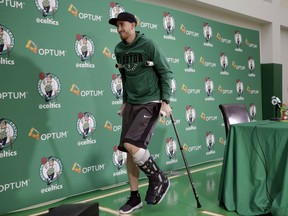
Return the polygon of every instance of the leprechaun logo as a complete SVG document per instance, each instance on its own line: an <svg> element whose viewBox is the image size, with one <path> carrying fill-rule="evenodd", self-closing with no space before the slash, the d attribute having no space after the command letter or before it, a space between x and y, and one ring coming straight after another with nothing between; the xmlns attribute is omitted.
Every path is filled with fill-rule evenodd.
<svg viewBox="0 0 288 216"><path fill-rule="evenodd" d="M254 103L251 103L249 109L250 116L252 120L254 120L256 116L257 110L256 112L256 107Z"/></svg>
<svg viewBox="0 0 288 216"><path fill-rule="evenodd" d="M115 18L117 17L119 13L121 13L125 11L123 7L123 5L122 7L119 3L111 2L110 4L110 8L109 12L110 18Z"/></svg>
<svg viewBox="0 0 288 216"><path fill-rule="evenodd" d="M123 86L122 81L121 74L112 74L111 88L112 92L115 96L117 100L123 96Z"/></svg>
<svg viewBox="0 0 288 216"><path fill-rule="evenodd" d="M253 58L254 57L249 56L251 57L248 57L248 66L250 73L253 73L255 68L255 62Z"/></svg>
<svg viewBox="0 0 288 216"><path fill-rule="evenodd" d="M4 26L0 24L0 55L8 55L9 58L10 56L10 54L13 48L14 48L14 44L15 42L14 37L12 33L9 29Z"/></svg>
<svg viewBox="0 0 288 216"><path fill-rule="evenodd" d="M236 79L236 90L239 97L243 95L244 85L242 81L238 79L237 81Z"/></svg>
<svg viewBox="0 0 288 216"><path fill-rule="evenodd" d="M122 151L119 151L117 146L114 146L113 151L112 160L113 158L113 163L118 169L119 170L126 164L127 158L127 153Z"/></svg>
<svg viewBox="0 0 288 216"><path fill-rule="evenodd" d="M203 34L206 41L207 42L211 41L212 37L213 37L213 33L212 28L209 23L205 22L203 24Z"/></svg>
<svg viewBox="0 0 288 216"><path fill-rule="evenodd" d="M164 15L163 18L163 26L167 34L168 35L172 34L175 28L175 20L171 13L170 12L166 12L166 10L163 15Z"/></svg>
<svg viewBox="0 0 288 216"><path fill-rule="evenodd" d="M177 88L177 84L175 78L172 78L171 81L171 96L173 96L174 98Z"/></svg>
<svg viewBox="0 0 288 216"><path fill-rule="evenodd" d="M188 68L192 67L193 63L194 65L195 59L195 54L192 48L190 47L185 47L184 50L185 50L184 54L184 58Z"/></svg>
<svg viewBox="0 0 288 216"><path fill-rule="evenodd" d="M18 133L18 131L16 125L10 120L5 118L1 118L0 121L0 150L1 152L4 148L11 147L11 150L13 144L16 140Z"/></svg>
<svg viewBox="0 0 288 216"><path fill-rule="evenodd" d="M186 120L189 126L191 126L196 119L196 109L190 105L186 105L186 110L185 114Z"/></svg>
<svg viewBox="0 0 288 216"><path fill-rule="evenodd" d="M42 13L43 17L50 16L54 16L55 14L58 10L58 0L35 0L35 4L38 10Z"/></svg>
<svg viewBox="0 0 288 216"><path fill-rule="evenodd" d="M225 71L227 69L228 65L228 59L227 55L223 52L221 52L220 55L220 64L223 71Z"/></svg>
<svg viewBox="0 0 288 216"><path fill-rule="evenodd" d="M212 79L208 77L206 77L205 80L205 91L208 97L212 96L212 95L214 91L214 83Z"/></svg>
<svg viewBox="0 0 288 216"><path fill-rule="evenodd" d="M166 153L170 160L174 157L172 156L175 156L177 151L176 142L174 138L170 137L171 138L166 138Z"/></svg>
<svg viewBox="0 0 288 216"><path fill-rule="evenodd" d="M237 47L238 48L241 46L242 42L242 37L241 33L237 30L236 29L234 36L234 40Z"/></svg>
<svg viewBox="0 0 288 216"><path fill-rule="evenodd" d="M86 112L79 112L78 115L77 126L77 130L80 135L85 139L89 136L92 136L95 131L96 127L96 122L95 118L92 113Z"/></svg>
<svg viewBox="0 0 288 216"><path fill-rule="evenodd" d="M62 174L62 162L57 157L53 156L48 156L50 157L42 157L41 161L40 172L40 176L42 180L43 181L48 185L52 184L53 182L58 181Z"/></svg>
<svg viewBox="0 0 288 216"><path fill-rule="evenodd" d="M91 38L86 35L82 35L78 34L76 36L75 47L75 51L78 57L80 58L82 62L86 60L91 60L95 52L95 48L94 43Z"/></svg>
<svg viewBox="0 0 288 216"><path fill-rule="evenodd" d="M209 151L211 151L213 148L215 144L215 134L214 136L213 132L209 131L210 132L206 132L206 145Z"/></svg>
<svg viewBox="0 0 288 216"><path fill-rule="evenodd" d="M50 102L49 101L54 99L57 98L60 93L61 89L61 86L60 81L55 75L51 73L47 73L41 72L40 74L39 72L38 90L38 92L42 98L44 98L46 102Z"/></svg>

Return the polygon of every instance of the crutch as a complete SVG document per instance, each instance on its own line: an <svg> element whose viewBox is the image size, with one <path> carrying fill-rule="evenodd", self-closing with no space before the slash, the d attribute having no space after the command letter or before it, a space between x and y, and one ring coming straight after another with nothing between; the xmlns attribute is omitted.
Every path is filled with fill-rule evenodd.
<svg viewBox="0 0 288 216"><path fill-rule="evenodd" d="M173 116L171 113L170 116L173 126L178 142L181 152L184 162L188 176L190 181L195 198L197 202L197 208L201 208L201 203L200 205L198 194L197 192L193 181L192 178L190 171L188 167L188 165L186 157L183 151L183 147L182 147L178 133ZM166 117L166 113L162 111L159 113L164 117Z"/></svg>

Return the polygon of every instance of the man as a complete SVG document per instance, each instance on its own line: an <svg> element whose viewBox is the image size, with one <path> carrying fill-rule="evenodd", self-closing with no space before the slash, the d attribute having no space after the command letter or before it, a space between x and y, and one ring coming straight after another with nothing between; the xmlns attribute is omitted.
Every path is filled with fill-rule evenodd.
<svg viewBox="0 0 288 216"><path fill-rule="evenodd" d="M123 104L118 112L122 117L122 131L118 148L121 151L127 152L127 170L131 193L130 197L126 204L119 209L120 213L125 214L130 213L134 210L142 207L143 205L138 189L139 169L145 173L149 181L149 186L146 194L145 201L149 204L155 205L160 203L166 194L170 185L169 179L164 175L151 156L147 148L156 123L158 121L160 110L168 116L173 112L169 104L169 100L171 95L171 81L173 76L168 63L161 49L151 40L145 37L145 35L135 30L137 23L134 15L126 12L122 12L117 17L109 20L110 24L116 26L117 30L122 41L115 46L115 53L119 70L121 74L123 85ZM147 61L153 62L154 66L150 67L146 66Z"/></svg>

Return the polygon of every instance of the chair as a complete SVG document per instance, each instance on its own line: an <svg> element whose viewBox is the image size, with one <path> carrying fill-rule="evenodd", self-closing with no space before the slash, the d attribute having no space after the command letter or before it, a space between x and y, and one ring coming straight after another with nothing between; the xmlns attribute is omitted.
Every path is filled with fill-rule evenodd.
<svg viewBox="0 0 288 216"><path fill-rule="evenodd" d="M228 136L229 128L230 130L230 125L239 123L250 122L250 118L249 113L245 105L246 104L220 104L219 107L221 111L223 118L225 127L226 137Z"/></svg>

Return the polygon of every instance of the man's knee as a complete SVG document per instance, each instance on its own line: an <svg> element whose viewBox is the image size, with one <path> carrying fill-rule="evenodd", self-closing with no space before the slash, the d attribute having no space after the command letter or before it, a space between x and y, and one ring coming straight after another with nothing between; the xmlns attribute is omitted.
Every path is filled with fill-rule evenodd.
<svg viewBox="0 0 288 216"><path fill-rule="evenodd" d="M139 149L140 148L130 143L125 142L124 145L125 148L129 154L133 155L138 152Z"/></svg>

